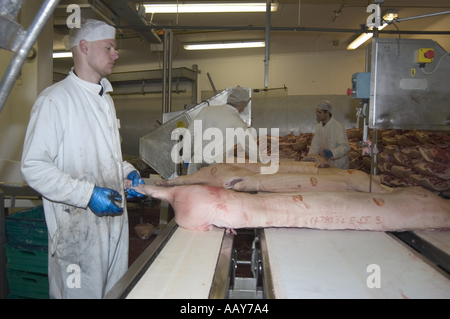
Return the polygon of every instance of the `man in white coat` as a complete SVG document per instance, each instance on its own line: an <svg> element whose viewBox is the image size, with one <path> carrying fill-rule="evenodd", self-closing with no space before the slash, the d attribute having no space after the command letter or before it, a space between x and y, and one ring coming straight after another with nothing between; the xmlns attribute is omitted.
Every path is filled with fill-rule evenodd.
<svg viewBox="0 0 450 319"><path fill-rule="evenodd" d="M345 169L349 169L349 160L348 155L350 148L348 140L344 126L332 117L332 104L328 101L322 100L317 103L316 110L316 116L319 123L316 127L314 136L313 137L308 155L311 154L317 154L322 155L329 159L330 164L335 167Z"/></svg>
<svg viewBox="0 0 450 319"><path fill-rule="evenodd" d="M51 298L103 298L128 268L128 221L124 185L124 178L132 179L134 184L143 183L136 169L130 164L122 160L118 121L113 101L109 93L113 88L105 76L111 74L117 55L115 39L115 29L103 22L89 19L78 29L74 27L66 40L66 48L73 51L74 66L66 78L44 90L33 105L25 139L22 158L22 174L27 183L42 195L49 238L48 274ZM135 191L127 190L128 198L136 195Z"/></svg>
<svg viewBox="0 0 450 319"><path fill-rule="evenodd" d="M183 154L182 158L184 165L188 167L188 174L193 174L202 167L218 163L226 162L227 158L232 158L234 162L234 146L239 143L242 150L254 161L258 161L259 155L255 138L251 133L245 121L238 115L243 112L251 99L248 92L243 88L236 86L230 93L227 98L227 104L204 107L197 115L190 124L183 138ZM234 135L227 136L227 128L231 134L236 132L237 140L234 139ZM244 142L245 136L249 136L248 142Z"/></svg>

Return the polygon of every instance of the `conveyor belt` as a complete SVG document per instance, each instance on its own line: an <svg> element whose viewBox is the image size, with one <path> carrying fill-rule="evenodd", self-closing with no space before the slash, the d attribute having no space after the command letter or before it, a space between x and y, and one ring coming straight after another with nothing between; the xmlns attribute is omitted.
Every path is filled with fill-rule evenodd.
<svg viewBox="0 0 450 319"><path fill-rule="evenodd" d="M128 295L126 299L154 299L158 298L169 299L178 298L187 299L204 299L209 297L211 287L221 245L224 233L223 229L214 228L213 230L204 232L196 232L178 228L175 232L170 240L157 258Z"/></svg>
<svg viewBox="0 0 450 319"><path fill-rule="evenodd" d="M407 232L402 232L394 233L395 236L399 238L427 258L436 265L442 268L450 274L450 231L443 232L429 231L417 231L411 232Z"/></svg>
<svg viewBox="0 0 450 319"><path fill-rule="evenodd" d="M265 228L265 237L270 263L274 294L276 298L434 298L450 298L450 280L442 271L431 265L415 252L407 247L397 239L383 232L355 231L325 231L293 228L287 229ZM380 268L381 288L369 288L367 284L368 277L372 275L372 271L368 272L368 266L376 263Z"/></svg>
<svg viewBox="0 0 450 319"><path fill-rule="evenodd" d="M450 231L443 232L425 231L415 231L414 233L419 236L428 241L435 246L440 249L447 254L450 255Z"/></svg>
<svg viewBox="0 0 450 319"><path fill-rule="evenodd" d="M215 228L209 231L199 232L191 231L177 227L173 219L149 247L148 247L107 295L107 299L125 298L130 299L154 299L158 298L171 299L188 299L225 298L227 294L231 255L233 240L232 235L225 233L224 229Z"/></svg>
<svg viewBox="0 0 450 319"><path fill-rule="evenodd" d="M412 249L393 234L380 232L345 230L341 231L327 231L292 228L268 228L260 231L262 263L263 298L370 298L374 299L389 298L450 298L450 274L435 265L442 266L427 256ZM108 295L107 298L149 299L151 298L181 299L229 298L233 236L225 233L223 229L214 228L210 231L196 232L178 228L173 219L164 230L135 263ZM405 232L403 234L411 234L428 245L425 250L429 252L437 249L442 252L441 258L449 258L449 233ZM369 287L374 273L370 265L379 266L380 287Z"/></svg>

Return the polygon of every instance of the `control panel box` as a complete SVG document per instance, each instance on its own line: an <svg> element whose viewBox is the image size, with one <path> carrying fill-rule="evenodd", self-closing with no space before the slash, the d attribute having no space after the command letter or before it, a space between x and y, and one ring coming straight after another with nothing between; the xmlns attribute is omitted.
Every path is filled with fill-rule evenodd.
<svg viewBox="0 0 450 319"><path fill-rule="evenodd" d="M414 52L414 62L417 63L421 64L424 63L429 63L433 62L434 55L434 50L431 48L421 48L415 51Z"/></svg>
<svg viewBox="0 0 450 319"><path fill-rule="evenodd" d="M360 72L352 75L352 88L348 90L347 94L352 95L352 99L369 99L370 97L370 83L371 77L370 72Z"/></svg>

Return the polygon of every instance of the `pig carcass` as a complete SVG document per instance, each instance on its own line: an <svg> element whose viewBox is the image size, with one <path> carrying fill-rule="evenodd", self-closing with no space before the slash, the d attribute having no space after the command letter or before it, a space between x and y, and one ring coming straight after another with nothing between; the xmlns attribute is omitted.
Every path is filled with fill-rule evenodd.
<svg viewBox="0 0 450 319"><path fill-rule="evenodd" d="M319 191L357 191L379 193L387 193L387 190L382 187L376 182L376 178L372 178L372 187L370 190L370 175L364 172L356 170L345 170L329 168L319 168L319 174L289 173L279 173L267 175L263 174L257 174L246 177L234 177L224 184L225 188L231 188L237 191L251 192L254 191L283 193L288 192Z"/></svg>
<svg viewBox="0 0 450 319"><path fill-rule="evenodd" d="M450 202L420 187L398 188L387 194L340 192L308 192L293 194L256 194L242 193L217 187L198 185L180 186L169 188L140 184L134 188L127 180L125 187L133 188L143 194L166 201L171 204L175 212L175 220L179 226L192 231L202 231L209 230L214 226L228 229L278 227L290 227L309 228L327 230L341 230L348 229L357 230L390 231L435 229L450 229Z"/></svg>
<svg viewBox="0 0 450 319"><path fill-rule="evenodd" d="M352 169L342 169L334 167L328 168L320 168L318 174L320 175L324 174L325 175L336 174L343 175L347 186L347 190L367 192L370 192L370 182L372 179L372 192L383 193L385 192L385 189L380 186L381 182L380 176L376 175L371 176L363 171Z"/></svg>
<svg viewBox="0 0 450 319"><path fill-rule="evenodd" d="M370 177L367 173L356 170L345 170L337 168L322 168L318 169L316 164L311 162L281 162L278 168L282 171L274 174L258 174L254 172L259 165L257 164L245 164L241 165L233 164L219 164L202 168L193 174L181 176L171 180L164 180L155 182L156 186L168 187L186 185L206 185L218 187L232 188L237 191L251 192L258 191L283 193L281 192L316 191L370 191ZM372 187L372 192L380 193L387 192L376 181L377 179L373 176ZM307 172L313 172L308 175ZM283 173L287 171L291 173Z"/></svg>
<svg viewBox="0 0 450 319"><path fill-rule="evenodd" d="M263 174L257 174L247 177L235 177L226 182L223 187L241 192L262 192L287 193L309 191L343 191L347 190L345 181L343 175L320 175L297 173L278 173L269 175Z"/></svg>
<svg viewBox="0 0 450 319"><path fill-rule="evenodd" d="M219 187L223 187L224 183L228 181L233 178L239 177L241 178L250 176L256 174L246 169L234 165L224 164L218 164L215 165L203 167L193 174L180 176L174 179L170 180L166 180L156 181L155 183L157 186L168 187L184 185L206 185Z"/></svg>
<svg viewBox="0 0 450 319"><path fill-rule="evenodd" d="M268 169L269 167L273 167L273 173L293 173L291 172L300 173L317 174L319 165L317 162L285 161L269 163L268 164L257 162L259 163L238 163L236 160L232 163L226 163L226 165L231 165L236 167L243 168L255 173L266 173L261 169ZM223 165L222 163L218 165ZM272 171L272 169L269 170Z"/></svg>
<svg viewBox="0 0 450 319"><path fill-rule="evenodd" d="M165 180L154 182L158 186L167 187L185 185L206 185L220 187L224 187L225 183L229 182L234 178L245 178L261 172L261 167L267 167L269 166L261 163L224 163L205 167L190 175L183 175L171 180ZM275 163L275 171L282 172L301 172L313 174L318 174L318 164L309 162L304 163L296 162L281 162L276 164Z"/></svg>

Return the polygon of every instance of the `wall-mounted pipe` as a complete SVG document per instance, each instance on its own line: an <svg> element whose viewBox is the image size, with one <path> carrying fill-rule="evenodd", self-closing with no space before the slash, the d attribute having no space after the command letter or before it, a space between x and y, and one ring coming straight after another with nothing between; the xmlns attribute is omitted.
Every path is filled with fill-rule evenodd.
<svg viewBox="0 0 450 319"><path fill-rule="evenodd" d="M267 27L251 26L161 26L163 25L155 26L143 26L145 27L122 25L124 26L115 26L119 29L158 29L169 28L175 30L219 30L242 31L246 30L253 31L265 31ZM275 27L271 26L271 31L279 31L312 32L319 32L342 33L355 33L359 34L364 33L371 33L375 32L371 30L357 29L324 28L296 27ZM450 31L410 31L388 30L380 30L379 34L412 34L435 35L449 35Z"/></svg>
<svg viewBox="0 0 450 319"><path fill-rule="evenodd" d="M413 19L417 19L429 17L446 14L450 14L450 11L442 11L444 12L439 12L428 14L416 16L403 18L399 18L388 21L385 21L389 24L405 21L411 20Z"/></svg>
<svg viewBox="0 0 450 319"><path fill-rule="evenodd" d="M166 113L167 98L166 94L167 90L167 60L168 40L168 34L167 30L164 30L163 39L163 64L162 69L163 67L163 73L162 92L163 92L162 99L162 114Z"/></svg>
<svg viewBox="0 0 450 319"><path fill-rule="evenodd" d="M162 94L165 92L161 91L143 91L145 92L139 91L135 91L131 92L115 92L117 93L111 92L110 95L113 96L117 96L134 95L138 95L157 94ZM173 90L172 93L178 94L187 92L186 88L181 90L177 89L179 90Z"/></svg>
<svg viewBox="0 0 450 319"><path fill-rule="evenodd" d="M168 89L167 96L168 94L167 103L167 112L169 113L171 112L172 100L172 60L173 40L173 33L170 29L169 34L169 40L168 61Z"/></svg>
<svg viewBox="0 0 450 319"><path fill-rule="evenodd" d="M172 62L173 32L170 30L164 29L163 44L163 85L162 89L163 93L162 102L162 114L166 113L171 112L172 98Z"/></svg>
<svg viewBox="0 0 450 319"><path fill-rule="evenodd" d="M219 94L218 93L213 82L211 77L209 73L207 73L207 76L211 85L215 95Z"/></svg>
<svg viewBox="0 0 450 319"><path fill-rule="evenodd" d="M266 7L266 26L265 33L266 37L265 42L265 75L264 84L265 88L268 88L269 84L269 72L270 50L270 46L271 24L271 0L267 0Z"/></svg>

